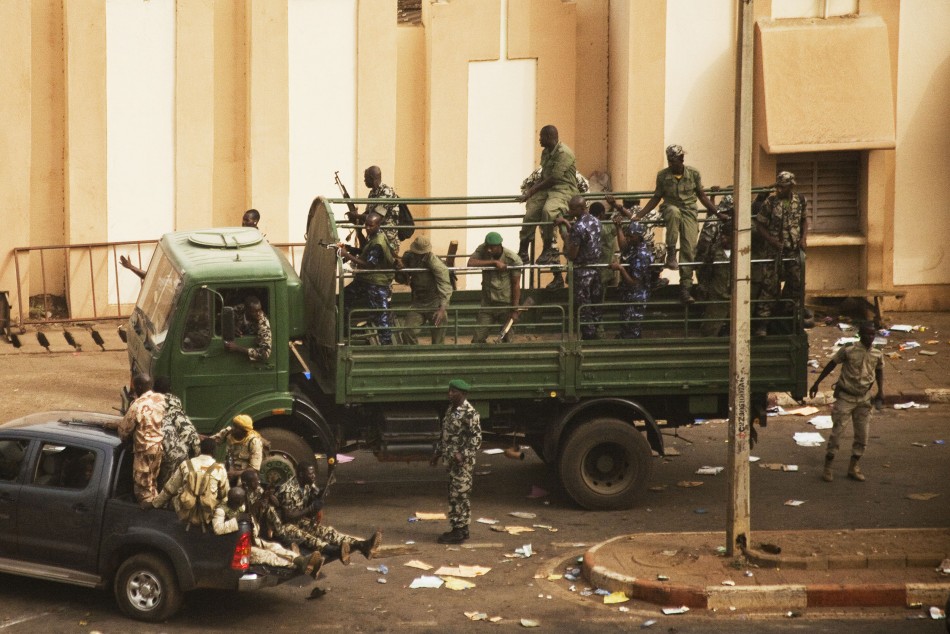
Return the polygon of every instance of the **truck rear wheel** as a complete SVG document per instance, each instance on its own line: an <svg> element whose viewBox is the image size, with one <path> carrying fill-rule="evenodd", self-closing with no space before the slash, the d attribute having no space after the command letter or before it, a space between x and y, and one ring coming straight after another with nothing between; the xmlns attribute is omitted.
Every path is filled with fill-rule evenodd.
<svg viewBox="0 0 950 634"><path fill-rule="evenodd" d="M598 418L581 424L569 434L561 449L558 464L560 479L568 495L581 507L591 510L607 510L631 508L647 484L652 466L650 446L643 434L632 424L614 418Z"/></svg>
<svg viewBox="0 0 950 634"><path fill-rule="evenodd" d="M270 452L280 454L292 460L295 465L306 462L315 463L313 448L299 435L289 430L275 427L267 427L262 429L260 433L270 444Z"/></svg>
<svg viewBox="0 0 950 634"><path fill-rule="evenodd" d="M114 593L121 612L134 619L150 622L162 622L173 616L181 608L183 596L171 567L159 556L148 554L138 554L129 558L119 567L114 584Z"/></svg>

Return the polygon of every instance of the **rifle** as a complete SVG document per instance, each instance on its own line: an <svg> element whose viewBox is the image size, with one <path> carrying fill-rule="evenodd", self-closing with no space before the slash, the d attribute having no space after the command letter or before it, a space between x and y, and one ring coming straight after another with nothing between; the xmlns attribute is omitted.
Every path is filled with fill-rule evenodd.
<svg viewBox="0 0 950 634"><path fill-rule="evenodd" d="M335 472L336 460L335 455L333 456L327 455L328 471L326 484L319 494L319 499L323 502L326 498L330 487L335 481Z"/></svg>
<svg viewBox="0 0 950 634"><path fill-rule="evenodd" d="M457 290L457 273L451 269L455 266L455 262L459 245L457 240L450 241L445 261L446 264L449 269L450 280L453 290Z"/></svg>
<svg viewBox="0 0 950 634"><path fill-rule="evenodd" d="M356 205L351 202L346 202L349 210L347 214L348 219L355 224L359 224L359 213ZM339 171L334 171L334 180L341 192L343 198L347 199L351 198L345 186L339 176ZM357 228L353 228L349 233L345 241L349 241L352 237ZM357 241L362 242L362 232L359 232Z"/></svg>
<svg viewBox="0 0 950 634"><path fill-rule="evenodd" d="M498 337L498 343L506 342L515 321L514 317L510 317L501 330ZM533 298L528 297L517 309L518 313L524 312L534 304Z"/></svg>

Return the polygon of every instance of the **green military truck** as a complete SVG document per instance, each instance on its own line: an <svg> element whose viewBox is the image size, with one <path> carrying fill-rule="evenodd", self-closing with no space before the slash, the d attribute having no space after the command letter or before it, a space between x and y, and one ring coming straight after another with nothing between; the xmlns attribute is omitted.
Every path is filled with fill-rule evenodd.
<svg viewBox="0 0 950 634"><path fill-rule="evenodd" d="M570 288L555 291L536 288L540 267L525 266L523 295L532 299L509 343L470 344L476 313L480 310L479 271L455 266L460 281L449 310L444 344L399 344L384 346L376 344L365 310L353 309L349 329L343 322L343 286L354 277L332 246L350 229L337 226L330 200L318 197L308 213L306 245L298 274L281 250L269 244L256 229L230 228L171 233L160 240L126 331L131 370L167 376L199 431L209 434L223 427L238 413L250 414L272 448L296 460L362 448L371 449L380 460L399 461L429 458L446 404L447 382L461 377L474 386L470 398L479 410L487 443L531 446L541 459L556 469L566 492L578 505L590 509L630 508L648 484L653 452L663 455L662 428L728 415L730 338L700 336L703 301L688 308L660 292L650 299L640 339L616 340L618 302L609 290L605 305L605 338L583 342ZM802 327L801 297L773 322L770 335L753 339L751 389L760 404L769 392L789 392L798 400L806 395L807 338ZM273 352L268 360L255 362L225 349L224 336L233 326L233 307L250 295L259 298L273 328ZM398 317L410 303L408 289L396 286L391 311ZM464 220L455 218L445 225L456 231ZM239 345L252 346L254 338L237 339Z"/></svg>

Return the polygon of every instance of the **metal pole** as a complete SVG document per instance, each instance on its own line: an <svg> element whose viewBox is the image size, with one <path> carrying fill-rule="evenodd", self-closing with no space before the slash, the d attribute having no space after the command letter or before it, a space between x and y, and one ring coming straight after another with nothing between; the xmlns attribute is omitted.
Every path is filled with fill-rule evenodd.
<svg viewBox="0 0 950 634"><path fill-rule="evenodd" d="M728 462L729 479L729 506L727 510L727 556L734 556L737 548L750 544L750 476L749 472L750 402L750 272L751 250L751 187L753 76L753 0L738 0L737 31L734 188L735 192L735 212L733 233L731 310L733 317L731 321L729 448Z"/></svg>

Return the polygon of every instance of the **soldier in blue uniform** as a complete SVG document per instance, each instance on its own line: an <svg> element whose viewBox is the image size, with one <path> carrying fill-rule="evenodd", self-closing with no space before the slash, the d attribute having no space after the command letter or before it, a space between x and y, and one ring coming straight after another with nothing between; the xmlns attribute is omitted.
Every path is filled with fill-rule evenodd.
<svg viewBox="0 0 950 634"><path fill-rule="evenodd" d="M643 238L645 229L641 222L631 221L622 231L618 231L618 245L621 252L620 263L611 263L611 268L621 272L621 280L619 288L621 301L625 303L620 312L623 323L617 338L641 338L641 324L651 288L650 269L653 262L652 254ZM617 217L614 222L621 223L621 218Z"/></svg>
<svg viewBox="0 0 950 634"><path fill-rule="evenodd" d="M342 258L355 264L357 268L355 279L344 288L344 295L346 330L350 328L350 314L353 308L366 307L377 310L368 317L377 330L377 337L382 345L392 345L391 316L389 309L391 287L394 277L395 257L386 235L379 230L383 218L379 213L372 211L366 214L364 227L367 235L366 243L359 256L350 253L344 243L338 243L338 252Z"/></svg>
<svg viewBox="0 0 950 634"><path fill-rule="evenodd" d="M601 232L600 222L590 213L585 200L577 194L569 200L568 215L573 223L562 217L554 218L555 225L565 225L569 230L565 254L574 264L573 277L574 304L582 324L580 328L582 339L595 339L597 335L597 326L602 319L602 304L603 292L600 271L594 266L600 263L602 255Z"/></svg>

